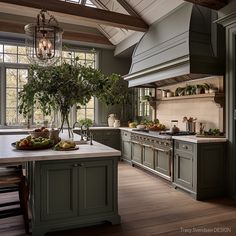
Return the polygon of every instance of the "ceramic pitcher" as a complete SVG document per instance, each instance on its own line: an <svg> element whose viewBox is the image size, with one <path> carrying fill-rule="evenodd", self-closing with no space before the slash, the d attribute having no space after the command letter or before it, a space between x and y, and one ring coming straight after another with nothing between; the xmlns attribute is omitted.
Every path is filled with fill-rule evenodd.
<svg viewBox="0 0 236 236"><path fill-rule="evenodd" d="M114 127L116 128L120 127L120 120L115 120L114 123Z"/></svg>
<svg viewBox="0 0 236 236"><path fill-rule="evenodd" d="M114 127L114 123L116 119L115 116L117 115L113 114L110 114L108 117L108 126L110 127Z"/></svg>

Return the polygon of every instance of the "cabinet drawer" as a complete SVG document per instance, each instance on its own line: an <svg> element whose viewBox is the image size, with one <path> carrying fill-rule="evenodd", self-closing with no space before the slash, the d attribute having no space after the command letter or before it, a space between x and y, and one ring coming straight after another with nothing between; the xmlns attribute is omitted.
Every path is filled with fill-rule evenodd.
<svg viewBox="0 0 236 236"><path fill-rule="evenodd" d="M175 140L175 149L178 150L186 152L193 153L194 151L194 144L187 142Z"/></svg>

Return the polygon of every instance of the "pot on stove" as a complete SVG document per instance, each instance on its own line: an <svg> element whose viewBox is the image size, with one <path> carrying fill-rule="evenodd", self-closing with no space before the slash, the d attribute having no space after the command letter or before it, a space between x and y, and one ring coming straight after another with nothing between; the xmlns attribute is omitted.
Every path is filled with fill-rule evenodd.
<svg viewBox="0 0 236 236"><path fill-rule="evenodd" d="M171 120L171 127L170 132L174 134L174 133L178 133L180 130L178 127L178 120Z"/></svg>

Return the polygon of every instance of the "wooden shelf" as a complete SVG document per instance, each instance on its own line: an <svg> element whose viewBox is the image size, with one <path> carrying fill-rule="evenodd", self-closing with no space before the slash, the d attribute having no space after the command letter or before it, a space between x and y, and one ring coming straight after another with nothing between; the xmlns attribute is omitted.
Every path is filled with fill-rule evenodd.
<svg viewBox="0 0 236 236"><path fill-rule="evenodd" d="M154 108L155 107L159 105L159 104L167 101L171 101L192 99L205 99L213 102L216 103L217 106L222 107L224 106L224 100L225 96L224 93L210 93L208 94L191 95L183 96L177 96L165 98L161 98L154 101L149 101L150 106Z"/></svg>

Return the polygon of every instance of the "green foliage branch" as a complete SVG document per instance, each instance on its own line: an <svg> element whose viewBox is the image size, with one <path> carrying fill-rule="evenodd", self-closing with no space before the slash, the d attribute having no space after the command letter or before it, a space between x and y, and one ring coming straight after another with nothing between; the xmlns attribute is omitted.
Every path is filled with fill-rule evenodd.
<svg viewBox="0 0 236 236"><path fill-rule="evenodd" d="M71 108L75 105L79 108L80 105L85 105L91 98L93 96L97 97L100 101L108 105L118 104L127 102L129 92L127 83L119 74L113 74L106 76L99 70L81 65L77 62L70 64L63 62L61 65L49 67L41 67L37 65L31 65L29 69L28 81L19 94L19 112L26 118L31 118L35 107L37 106L42 110L44 115L50 115L54 110L58 110L61 112L62 120L60 129L62 129L65 122L67 123L68 130L72 130L69 123L69 113Z"/></svg>

